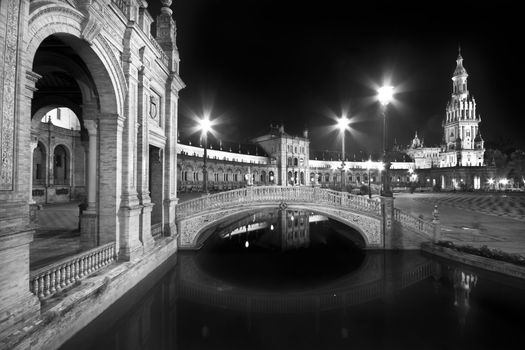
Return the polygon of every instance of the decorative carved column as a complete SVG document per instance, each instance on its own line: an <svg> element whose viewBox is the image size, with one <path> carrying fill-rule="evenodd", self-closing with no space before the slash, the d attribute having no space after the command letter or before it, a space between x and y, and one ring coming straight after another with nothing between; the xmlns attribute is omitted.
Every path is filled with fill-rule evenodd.
<svg viewBox="0 0 525 350"><path fill-rule="evenodd" d="M125 118L122 118L122 136L121 151L122 163L121 167L122 185L120 198L119 219L120 258L124 260L133 260L142 255L144 251L142 242L140 240L140 218L142 211L142 206L139 201L137 190L137 143L138 139L137 135L138 131L137 123L138 119L138 104L139 100L138 89L139 67L141 67L140 56L141 50L137 51L134 47L133 42L135 39L137 27L129 27L126 30L122 56L123 70L125 75L128 88L128 93L125 102Z"/></svg>
<svg viewBox="0 0 525 350"><path fill-rule="evenodd" d="M166 67L170 72L165 94L166 98L165 109L165 134L166 138L165 155L164 203L163 230L165 235L176 235L177 231L175 221L175 207L178 201L176 191L177 165L176 143L177 139L177 129L178 91L185 87L178 74L179 68L179 55L176 43L176 27L175 22L172 17L171 0L162 0L162 5L161 12L157 18L157 34L156 39L163 50L163 54L167 58Z"/></svg>
<svg viewBox="0 0 525 350"><path fill-rule="evenodd" d="M88 132L89 137L88 144L88 162L87 197L87 207L81 214L80 220L81 242L81 247L85 249L96 247L98 244L97 232L98 234L97 215L97 185L96 181L97 177L97 121L92 119L84 119L84 125Z"/></svg>
<svg viewBox="0 0 525 350"><path fill-rule="evenodd" d="M143 65L138 74L138 99L137 130L137 145L136 149L137 155L137 190L142 210L140 217L139 228L139 236L146 252L152 248L154 244L153 238L151 234L151 215L153 208L149 191L149 122L150 96L151 92L149 88L150 80L150 62L146 56L143 48L140 52Z"/></svg>
<svg viewBox="0 0 525 350"><path fill-rule="evenodd" d="M30 267L30 244L33 240L34 231L29 227L28 202L30 161L31 157L29 153L31 113L30 109L35 83L39 76L34 74L35 79L31 81L32 73L29 67L24 67L25 52L24 47L29 10L29 1L11 0L1 0L0 5L0 76L3 80L0 89L0 242L0 339L11 333L24 322L29 322L39 315L40 305L38 299L29 289Z"/></svg>

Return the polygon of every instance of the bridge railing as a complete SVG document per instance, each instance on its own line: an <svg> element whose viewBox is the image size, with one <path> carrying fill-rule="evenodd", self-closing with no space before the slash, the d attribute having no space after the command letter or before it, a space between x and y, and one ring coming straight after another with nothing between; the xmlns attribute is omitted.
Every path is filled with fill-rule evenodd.
<svg viewBox="0 0 525 350"><path fill-rule="evenodd" d="M425 220L407 214L400 210L394 207L394 220L400 223L401 225L422 233L430 237L434 236L435 229L435 225L431 222L423 221Z"/></svg>
<svg viewBox="0 0 525 350"><path fill-rule="evenodd" d="M332 206L368 213L377 216L381 216L381 204L379 201L345 192L340 192L318 188L306 187L254 186L210 195L184 202L177 205L177 219L181 219L188 216L195 215L206 210L217 208L221 208L227 205L251 204L261 202L286 202L284 203L310 202L316 204Z"/></svg>

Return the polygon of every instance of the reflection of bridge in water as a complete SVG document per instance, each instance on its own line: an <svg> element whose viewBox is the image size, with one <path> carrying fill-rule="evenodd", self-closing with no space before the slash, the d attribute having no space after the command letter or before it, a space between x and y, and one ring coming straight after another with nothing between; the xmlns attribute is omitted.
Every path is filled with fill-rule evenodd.
<svg viewBox="0 0 525 350"><path fill-rule="evenodd" d="M232 223L242 216L264 208L275 208L312 211L345 224L359 232L365 243L365 249L418 249L421 243L438 239L439 233L439 228L437 216L435 222L427 222L404 213L393 206L393 198L370 199L349 193L311 187L258 186L244 188L210 195L178 204L176 211L176 219L179 235L179 247L183 249L199 249L207 237L204 233L209 229L229 221Z"/></svg>
<svg viewBox="0 0 525 350"><path fill-rule="evenodd" d="M219 341L223 330L234 332L241 337L243 331L239 326L251 327L256 325L261 332L265 326L262 322L270 323L284 319L293 323L300 319L305 334L300 334L301 339L309 336L305 333L341 327L341 334L356 340L358 346L360 340L373 344L369 336L383 337L385 329L371 327L367 322L360 328L357 322L363 322L362 314L374 311L364 304L362 309L357 305L384 299L386 304L378 307L388 309L401 300L401 290L414 286L430 277L435 288L425 288L425 293L435 294L443 311L436 314L436 310L431 308L421 310L421 315L438 319L426 319L423 328L428 329L431 339L443 328L435 327L444 324L453 329L458 323L460 331L467 325L476 326L469 318L471 292L479 287L478 279L483 279L485 285L497 282L500 287L512 286L518 290L525 290L525 281L516 284L515 279L440 259L426 257L417 252L390 253L386 252L367 252L368 257L360 270L334 282L311 290L287 294L263 293L230 285L211 276L201 269L195 259L199 252L179 252L177 264L166 273L157 271L165 276L156 282L149 280L142 284L142 293L132 293L116 303L98 320L107 333L94 337L92 329L84 329L66 344L66 349L84 350L97 348L130 349L140 344L145 348L156 349L168 349L179 348L180 343L196 342L194 348L212 348L209 341ZM408 348L413 348L417 344L424 348L428 339L422 338L418 344L411 339L407 342L403 332L398 340ZM457 341L455 332L442 332L443 343L450 344ZM401 326L416 327L421 318L415 318ZM386 320L388 327L393 327L398 318ZM331 337L325 337L322 342L330 342ZM297 341L296 335L290 335L291 339ZM357 306L349 312L347 307ZM276 318L266 317L276 313ZM204 340L206 334L212 338ZM156 315L154 323L151 315Z"/></svg>
<svg viewBox="0 0 525 350"><path fill-rule="evenodd" d="M233 310L261 313L295 313L319 311L325 311L360 304L385 297L398 290L403 289L436 274L436 264L416 252L402 255L375 253L368 253L364 261L358 270L325 285L314 287L309 290L273 292L264 292L232 284L213 277L201 268L197 259L197 255L190 252L181 252L178 257L179 261L177 266L178 276L177 295L196 303Z"/></svg>

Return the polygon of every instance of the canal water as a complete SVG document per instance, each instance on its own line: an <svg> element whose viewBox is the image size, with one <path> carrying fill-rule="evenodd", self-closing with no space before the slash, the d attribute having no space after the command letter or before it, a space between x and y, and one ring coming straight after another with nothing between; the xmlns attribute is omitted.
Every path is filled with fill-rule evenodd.
<svg viewBox="0 0 525 350"><path fill-rule="evenodd" d="M443 260L415 251L394 252L364 251L364 240L357 231L313 212L276 209L252 213L221 224L205 233L208 237L201 250L180 252L66 343L62 349L280 349L525 349L525 282L519 280Z"/></svg>

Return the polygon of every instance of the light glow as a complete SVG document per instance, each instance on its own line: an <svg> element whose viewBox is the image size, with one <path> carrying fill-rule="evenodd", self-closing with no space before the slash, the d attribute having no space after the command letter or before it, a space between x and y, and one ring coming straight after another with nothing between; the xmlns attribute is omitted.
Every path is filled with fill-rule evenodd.
<svg viewBox="0 0 525 350"><path fill-rule="evenodd" d="M204 116L203 118L199 120L199 126L201 131L205 134L206 134L212 130L212 123L208 117L209 116Z"/></svg>
<svg viewBox="0 0 525 350"><path fill-rule="evenodd" d="M391 86L383 86L378 89L378 96L377 96L380 103L384 106L388 105L392 100L393 96L393 92L394 88Z"/></svg>
<svg viewBox="0 0 525 350"><path fill-rule="evenodd" d="M346 130L350 121L346 116L342 116L342 117L337 119L337 128L341 131L342 131Z"/></svg>

